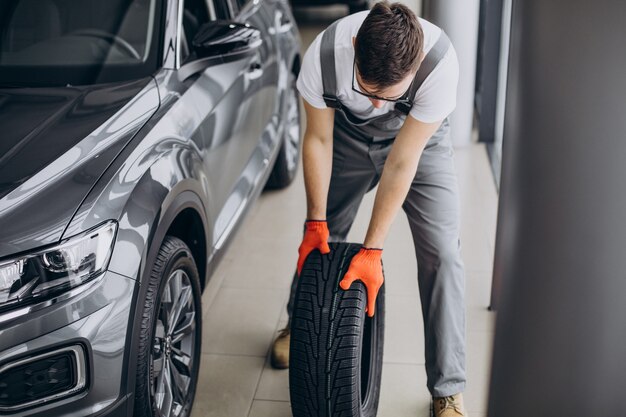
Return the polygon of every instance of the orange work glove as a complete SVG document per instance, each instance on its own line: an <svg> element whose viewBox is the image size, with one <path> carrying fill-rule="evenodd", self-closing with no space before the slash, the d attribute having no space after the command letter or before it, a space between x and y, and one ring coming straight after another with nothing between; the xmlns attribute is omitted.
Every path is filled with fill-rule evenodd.
<svg viewBox="0 0 626 417"><path fill-rule="evenodd" d="M329 232L326 221L308 220L305 223L305 233L301 244L298 250L299 256L297 264L297 270L298 276L300 275L302 268L307 257L313 249L318 249L323 254L327 254L330 252L330 248L328 244Z"/></svg>
<svg viewBox="0 0 626 417"><path fill-rule="evenodd" d="M382 265L382 249L362 247L358 253L352 259L350 265L344 277L340 283L340 287L344 290L348 290L355 280L360 280L365 284L367 292L367 301L366 312L370 318L374 316L376 299L378 292L384 281Z"/></svg>

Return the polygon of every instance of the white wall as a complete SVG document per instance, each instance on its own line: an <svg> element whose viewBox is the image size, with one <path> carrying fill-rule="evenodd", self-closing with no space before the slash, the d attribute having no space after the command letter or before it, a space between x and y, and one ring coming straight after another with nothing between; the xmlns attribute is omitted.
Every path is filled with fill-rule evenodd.
<svg viewBox="0 0 626 417"><path fill-rule="evenodd" d="M471 144L474 109L475 85L479 16L480 0L428 0L428 15L424 17L443 28L449 36L457 52L460 69L457 103L457 107L450 118L454 145L461 146Z"/></svg>
<svg viewBox="0 0 626 417"><path fill-rule="evenodd" d="M443 28L449 36L458 54L460 69L459 83L457 99L457 108L450 117L453 143L457 146L463 146L471 143L474 111L475 83L478 34L479 6L479 0L427 0L429 16L422 16ZM397 0L408 6L419 15L421 15L422 0Z"/></svg>

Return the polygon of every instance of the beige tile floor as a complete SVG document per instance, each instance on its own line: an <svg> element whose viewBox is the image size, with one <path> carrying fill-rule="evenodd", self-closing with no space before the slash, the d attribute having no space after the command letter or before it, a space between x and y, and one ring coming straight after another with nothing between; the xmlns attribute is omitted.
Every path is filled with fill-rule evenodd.
<svg viewBox="0 0 626 417"><path fill-rule="evenodd" d="M291 417L287 371L274 370L269 366L268 355L271 343L277 332L287 321L285 306L301 236L301 229L306 207L302 171L287 190L263 193L235 237L225 258L214 275L203 296L204 319L202 364L193 417ZM495 315L488 311L496 223L497 195L484 145L475 144L454 150L461 194L462 220L461 240L463 257L466 268L467 340L467 387L465 398L470 417L485 417ZM429 395L427 390L424 365L423 330L412 241L406 218L402 211L393 224L385 249L387 312L385 335L385 347L379 417L428 417ZM366 195L349 238L352 242L363 241L374 198L374 191ZM324 26L299 22L305 48Z"/></svg>

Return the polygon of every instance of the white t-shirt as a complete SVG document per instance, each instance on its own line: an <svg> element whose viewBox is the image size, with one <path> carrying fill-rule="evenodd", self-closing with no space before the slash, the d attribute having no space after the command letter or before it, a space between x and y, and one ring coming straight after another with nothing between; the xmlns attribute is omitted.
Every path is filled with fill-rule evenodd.
<svg viewBox="0 0 626 417"><path fill-rule="evenodd" d="M386 113L394 109L395 103L387 102L380 108L375 108L368 98L352 91L352 83L354 52L352 41L369 12L363 11L342 18L337 25L335 40L335 59L337 83L337 96L344 106L361 119L368 119ZM459 71L457 55L451 44L447 52L416 93L410 115L421 122L430 123L445 119L455 109ZM314 40L305 54L297 82L297 87L302 97L312 106L318 108L327 108L323 98L323 89L320 56L322 32ZM437 41L441 32L440 28L422 18L418 18L423 29L425 40L425 53L427 54Z"/></svg>

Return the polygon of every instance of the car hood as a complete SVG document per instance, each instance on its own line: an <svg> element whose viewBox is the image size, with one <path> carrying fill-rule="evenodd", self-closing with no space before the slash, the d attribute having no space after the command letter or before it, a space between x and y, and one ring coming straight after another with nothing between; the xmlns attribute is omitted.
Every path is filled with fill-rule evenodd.
<svg viewBox="0 0 626 417"><path fill-rule="evenodd" d="M136 81L85 87L39 88L20 88L0 89L0 258L49 244L58 242L76 210L95 183L124 146L157 109L159 102L155 81L150 77Z"/></svg>

